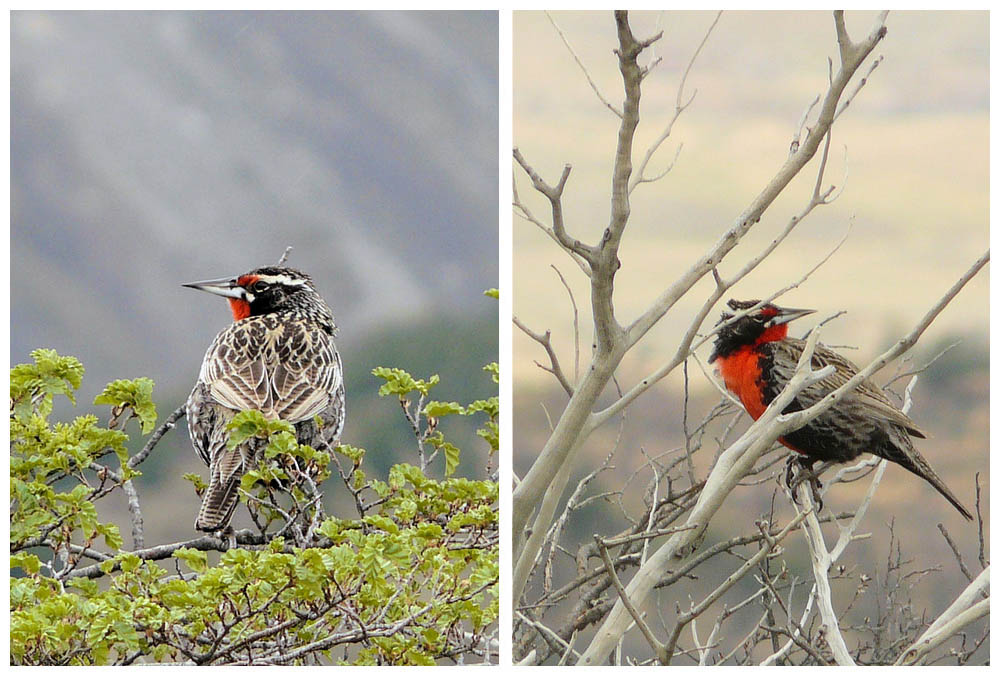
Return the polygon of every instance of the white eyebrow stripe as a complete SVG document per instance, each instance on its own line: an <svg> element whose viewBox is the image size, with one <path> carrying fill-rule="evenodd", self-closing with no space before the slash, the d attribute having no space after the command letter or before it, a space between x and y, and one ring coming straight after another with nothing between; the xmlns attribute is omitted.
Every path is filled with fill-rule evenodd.
<svg viewBox="0 0 1000 676"><path fill-rule="evenodd" d="M264 281L271 284L278 284L288 286L304 286L307 282L303 279L296 279L283 275L259 275L258 278L260 281Z"/></svg>

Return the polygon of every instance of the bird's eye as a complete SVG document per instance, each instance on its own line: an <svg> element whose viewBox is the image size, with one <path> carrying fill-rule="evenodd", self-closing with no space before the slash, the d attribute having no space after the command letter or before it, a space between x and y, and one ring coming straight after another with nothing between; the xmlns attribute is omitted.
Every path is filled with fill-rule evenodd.
<svg viewBox="0 0 1000 676"><path fill-rule="evenodd" d="M267 282L261 281L257 281L251 286L251 290L257 293L265 292L270 286Z"/></svg>

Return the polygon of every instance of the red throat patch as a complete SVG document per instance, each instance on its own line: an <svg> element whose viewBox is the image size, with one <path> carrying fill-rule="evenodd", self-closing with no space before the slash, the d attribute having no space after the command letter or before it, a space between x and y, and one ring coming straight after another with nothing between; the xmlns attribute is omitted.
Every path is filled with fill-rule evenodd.
<svg viewBox="0 0 1000 676"><path fill-rule="evenodd" d="M227 298L235 321L249 317L251 313L250 305L246 300L234 298ZM237 279L237 284L244 288L248 287L260 278L255 275L243 275Z"/></svg>
<svg viewBox="0 0 1000 676"><path fill-rule="evenodd" d="M768 342L772 342L782 340L787 337L789 327L787 323L782 323L768 328L754 341L754 345L760 345Z"/></svg>
<svg viewBox="0 0 1000 676"><path fill-rule="evenodd" d="M235 322L236 321L249 317L251 312L250 305L248 302L242 299L228 298L228 299Z"/></svg>

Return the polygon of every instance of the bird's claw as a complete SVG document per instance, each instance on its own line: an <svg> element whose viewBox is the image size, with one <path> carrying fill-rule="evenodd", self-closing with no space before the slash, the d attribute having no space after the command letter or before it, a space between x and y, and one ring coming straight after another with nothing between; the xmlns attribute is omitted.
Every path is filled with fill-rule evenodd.
<svg viewBox="0 0 1000 676"><path fill-rule="evenodd" d="M785 483L789 490L793 501L798 505L798 498L797 494L799 485L804 482L808 482L811 490L811 496L818 513L823 507L823 501L820 491L822 484L817 474L813 471L812 462L806 461L794 455L789 456L786 466Z"/></svg>

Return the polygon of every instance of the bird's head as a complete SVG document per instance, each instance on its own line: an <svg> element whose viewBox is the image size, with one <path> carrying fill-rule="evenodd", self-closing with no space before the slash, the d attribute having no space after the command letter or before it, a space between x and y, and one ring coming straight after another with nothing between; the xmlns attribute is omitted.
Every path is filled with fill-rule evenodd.
<svg viewBox="0 0 1000 676"><path fill-rule="evenodd" d="M720 329L716 336L713 352L708 361L712 362L719 357L724 357L743 346L754 345L784 339L787 335L789 322L815 312L811 309L783 308L771 303L767 303L736 321ZM759 300L739 301L731 298L727 304L732 313L724 311L716 324L722 324L730 320L738 313L760 304Z"/></svg>
<svg viewBox="0 0 1000 676"><path fill-rule="evenodd" d="M286 311L296 311L315 320L334 325L331 310L316 290L310 277L305 273L286 267L269 266L259 268L238 276L184 284L183 286L200 290L224 297L229 301L234 320Z"/></svg>

